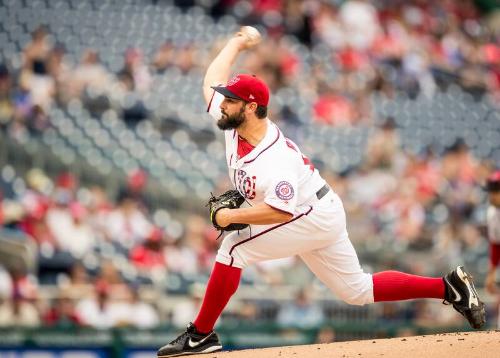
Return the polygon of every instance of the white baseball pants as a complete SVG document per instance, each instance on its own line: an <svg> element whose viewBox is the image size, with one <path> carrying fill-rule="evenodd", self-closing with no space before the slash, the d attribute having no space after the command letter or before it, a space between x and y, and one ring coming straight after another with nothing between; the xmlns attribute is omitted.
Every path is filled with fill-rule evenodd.
<svg viewBox="0 0 500 358"><path fill-rule="evenodd" d="M344 209L341 199L331 190L320 200L315 199L310 205L301 207L292 220L286 223L270 225L252 225L248 228L239 232L234 232L225 237L216 257L216 261L228 265L243 268L256 262L299 255L314 274L338 297L349 304L362 305L374 302L372 274L362 272L357 255L349 239L346 227L346 218Z"/></svg>

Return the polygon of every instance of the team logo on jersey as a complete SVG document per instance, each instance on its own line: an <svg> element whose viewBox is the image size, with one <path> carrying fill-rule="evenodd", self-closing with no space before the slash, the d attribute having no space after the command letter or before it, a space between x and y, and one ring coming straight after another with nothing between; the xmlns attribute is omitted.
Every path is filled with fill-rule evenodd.
<svg viewBox="0 0 500 358"><path fill-rule="evenodd" d="M285 181L280 181L277 185L275 189L275 192L278 197L279 198L287 201L294 197L294 190L292 186L289 182Z"/></svg>
<svg viewBox="0 0 500 358"><path fill-rule="evenodd" d="M238 81L239 83L240 78L237 76L235 76L228 81L226 86L231 86L237 83Z"/></svg>
<svg viewBox="0 0 500 358"><path fill-rule="evenodd" d="M244 195L246 199L254 199L256 196L256 176L248 176L246 172L242 170L239 170L237 176L237 185L239 189L240 193Z"/></svg>

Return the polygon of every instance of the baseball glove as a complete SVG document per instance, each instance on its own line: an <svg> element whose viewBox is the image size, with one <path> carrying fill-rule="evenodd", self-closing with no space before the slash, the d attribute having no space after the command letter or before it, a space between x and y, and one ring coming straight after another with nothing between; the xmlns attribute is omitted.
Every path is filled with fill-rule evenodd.
<svg viewBox="0 0 500 358"><path fill-rule="evenodd" d="M225 227L222 227L218 225L215 218L218 211L223 208L234 209L239 208L243 203L246 199L236 190L229 190L217 197L212 194L212 195L207 204L209 207L210 219L213 225L217 230L224 231L230 231L241 230L249 226L247 225L249 224L233 223Z"/></svg>

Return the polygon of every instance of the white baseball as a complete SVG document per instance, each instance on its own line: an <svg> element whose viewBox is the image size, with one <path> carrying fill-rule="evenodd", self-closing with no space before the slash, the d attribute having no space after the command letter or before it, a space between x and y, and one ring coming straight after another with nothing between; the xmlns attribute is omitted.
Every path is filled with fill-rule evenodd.
<svg viewBox="0 0 500 358"><path fill-rule="evenodd" d="M261 35L259 31L254 27L250 26L242 26L240 30L247 38L247 46L250 47L254 46L260 42L261 40Z"/></svg>

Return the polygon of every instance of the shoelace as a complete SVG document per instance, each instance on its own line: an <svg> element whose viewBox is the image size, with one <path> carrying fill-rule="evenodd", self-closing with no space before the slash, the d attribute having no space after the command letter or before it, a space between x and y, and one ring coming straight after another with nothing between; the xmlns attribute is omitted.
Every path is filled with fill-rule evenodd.
<svg viewBox="0 0 500 358"><path fill-rule="evenodd" d="M170 344L175 344L180 342L184 337L189 335L189 334L187 331L185 332L172 341Z"/></svg>

